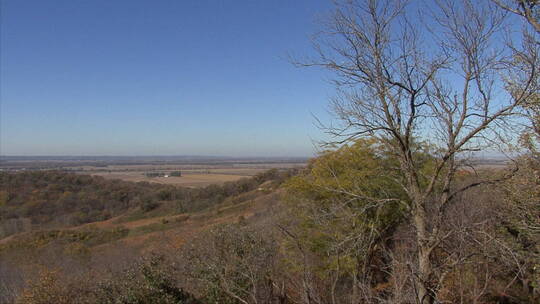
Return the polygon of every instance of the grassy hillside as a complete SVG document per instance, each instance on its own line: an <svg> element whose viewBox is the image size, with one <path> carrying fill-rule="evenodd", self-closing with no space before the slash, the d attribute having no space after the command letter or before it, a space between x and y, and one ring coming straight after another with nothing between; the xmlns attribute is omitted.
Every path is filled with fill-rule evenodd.
<svg viewBox="0 0 540 304"><path fill-rule="evenodd" d="M272 170L252 178L226 184L198 189L177 188L153 184L110 181L101 178L49 171L1 174L3 202L0 208L2 219L0 223L4 234L0 242L0 302L10 302L32 278L38 277L43 269L69 269L74 276L91 267L95 273L105 273L111 270L119 270L126 265L134 262L142 255L155 250L166 252L168 248L179 248L194 237L216 225L243 222L267 211L277 202L279 185L295 172ZM26 226L19 224L15 230L11 225L25 221L30 223Z"/></svg>
<svg viewBox="0 0 540 304"><path fill-rule="evenodd" d="M105 220L122 215L124 219L134 219L151 216L197 211L221 203L226 198L254 190L261 184L271 180L279 183L288 173L281 173L275 170L260 174L252 178L226 183L220 186L214 185L196 189L146 183L144 182L134 183L117 180L107 180L101 177L73 174L55 171L35 171L19 173L0 173L0 238L21 232L34 230L67 227Z"/></svg>

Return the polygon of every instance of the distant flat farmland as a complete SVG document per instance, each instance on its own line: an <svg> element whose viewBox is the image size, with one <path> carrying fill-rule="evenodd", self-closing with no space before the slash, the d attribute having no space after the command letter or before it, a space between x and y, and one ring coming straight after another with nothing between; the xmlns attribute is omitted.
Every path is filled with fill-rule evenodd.
<svg viewBox="0 0 540 304"><path fill-rule="evenodd" d="M31 170L58 170L88 175L101 176L108 179L118 179L133 182L148 182L182 186L191 187L202 187L212 184L220 184L253 176L271 169L288 169L305 167L308 158L297 157L259 158L202 157L194 156L99 156L37 156L33 157L19 156L1 156L0 161L0 171L13 172ZM181 172L181 177L170 176L172 172Z"/></svg>
<svg viewBox="0 0 540 304"><path fill-rule="evenodd" d="M246 177L251 176L249 175L206 173L200 173L182 172L182 177L146 177L143 172L132 171L130 172L110 172L112 173L103 172L91 173L91 175L100 176L109 179L120 179L125 181L138 182L148 182L183 186L188 187L203 187L212 184L221 184L225 182L234 181Z"/></svg>
<svg viewBox="0 0 540 304"><path fill-rule="evenodd" d="M202 187L214 184L220 184L253 176L271 169L284 169L298 167L302 167L306 164L300 163L273 163L271 164L257 164L213 165L112 165L104 167L100 167L88 166L80 167L75 171L80 174L88 174L96 176L101 176L108 179L118 179L133 182L146 182L157 183L190 187ZM168 177L148 177L145 173L159 173L162 175L169 175ZM175 171L180 171L182 175L181 177L170 176L170 173Z"/></svg>

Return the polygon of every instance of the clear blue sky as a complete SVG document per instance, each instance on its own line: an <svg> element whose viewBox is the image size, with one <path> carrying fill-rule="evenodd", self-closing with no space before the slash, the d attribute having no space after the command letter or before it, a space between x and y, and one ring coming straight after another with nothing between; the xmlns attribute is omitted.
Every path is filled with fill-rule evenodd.
<svg viewBox="0 0 540 304"><path fill-rule="evenodd" d="M333 92L322 71L295 68L286 59L287 54L310 55L309 36L317 30L316 17L331 9L331 1L321 0L290 1L286 0L259 1L161 0L1 0L1 54L0 155L192 155L257 156L310 156L313 152L313 140L323 136L315 126L311 113L324 116L328 98Z"/></svg>

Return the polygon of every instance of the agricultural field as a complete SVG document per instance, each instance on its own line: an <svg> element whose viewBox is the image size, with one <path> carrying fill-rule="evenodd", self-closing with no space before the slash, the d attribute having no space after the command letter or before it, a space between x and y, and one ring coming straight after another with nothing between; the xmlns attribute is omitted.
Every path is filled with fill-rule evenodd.
<svg viewBox="0 0 540 304"><path fill-rule="evenodd" d="M220 165L201 165L197 166L189 165L179 165L175 166L165 165L133 165L123 166L117 165L97 168L95 167L86 167L74 172L82 174L89 174L95 176L101 176L107 179L119 179L124 181L137 182L146 182L189 187L202 187L214 184L221 184L228 182L236 181L242 178L251 177L271 169L279 169L300 168L306 165L303 163L276 163L272 164L243 165L235 164L226 166ZM171 176L171 172L181 172L181 176ZM149 177L149 172L159 176Z"/></svg>
<svg viewBox="0 0 540 304"><path fill-rule="evenodd" d="M180 177L175 177L171 176L165 177L148 177L143 174L145 173L137 172L113 172L109 173L94 173L90 175L101 176L108 179L118 179L133 182L147 182L190 187L203 187L212 184L221 184L225 182L235 181L248 176L246 175L218 174L185 173Z"/></svg>
<svg viewBox="0 0 540 304"><path fill-rule="evenodd" d="M140 157L92 157L68 158L64 157L50 158L14 158L9 158L0 159L0 171L57 170L86 175L99 176L110 180L117 179L130 182L145 182L188 187L203 187L214 184L220 185L226 182L232 182L244 178L253 176L271 169L285 170L306 167L306 158L288 159L277 158L263 159L197 158L175 157L154 157L150 158ZM173 172L181 176L173 176Z"/></svg>

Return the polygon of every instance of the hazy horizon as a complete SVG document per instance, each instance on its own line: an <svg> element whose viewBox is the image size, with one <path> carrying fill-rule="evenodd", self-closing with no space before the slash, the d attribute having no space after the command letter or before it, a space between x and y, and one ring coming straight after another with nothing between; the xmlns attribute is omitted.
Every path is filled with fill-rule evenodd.
<svg viewBox="0 0 540 304"><path fill-rule="evenodd" d="M73 159L82 158L150 158L181 158L186 159L190 158L205 159L203 158L212 159L231 159L235 160L250 159L308 159L314 156L308 156L310 155L302 156L253 156L247 155L239 156L217 155L181 155L183 154L175 155L92 155L86 154L88 155L0 155L0 158L18 158L33 159L46 158L50 159L55 158L69 158Z"/></svg>

